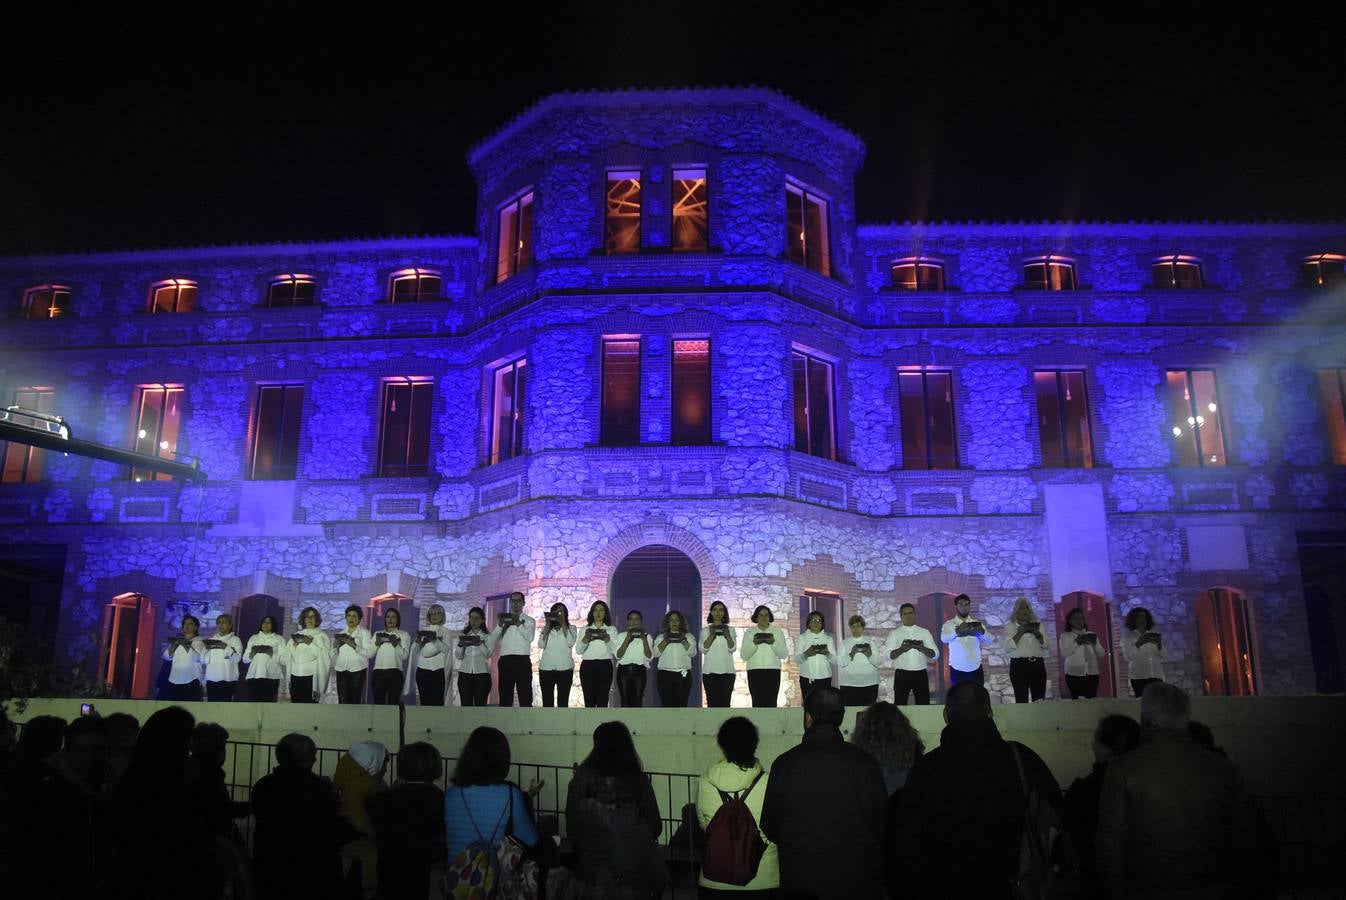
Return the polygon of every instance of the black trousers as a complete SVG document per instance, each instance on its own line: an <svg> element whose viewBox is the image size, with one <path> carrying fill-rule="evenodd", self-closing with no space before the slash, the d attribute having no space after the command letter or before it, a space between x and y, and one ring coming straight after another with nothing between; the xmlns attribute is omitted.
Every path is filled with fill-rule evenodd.
<svg viewBox="0 0 1346 900"><path fill-rule="evenodd" d="M703 673L702 678L706 704L706 708L728 708L730 705L736 677L735 673L711 674Z"/></svg>
<svg viewBox="0 0 1346 900"><path fill-rule="evenodd" d="M686 708L690 697L691 689L691 678L689 673L658 670L656 684L660 700L660 706L664 708Z"/></svg>
<svg viewBox="0 0 1346 900"><path fill-rule="evenodd" d="M192 681L185 684L177 684L170 682L166 683L165 699L175 702L183 702L200 701L202 697L201 684L197 681Z"/></svg>
<svg viewBox="0 0 1346 900"><path fill-rule="evenodd" d="M971 681L984 686L985 678L984 667L979 666L978 669L967 672L950 667L950 688L960 683L967 681Z"/></svg>
<svg viewBox="0 0 1346 900"><path fill-rule="evenodd" d="M1134 696L1139 698L1143 695L1145 688L1154 683L1159 683L1164 680L1161 678L1149 678L1147 679L1131 679L1130 681Z"/></svg>
<svg viewBox="0 0 1346 900"><path fill-rule="evenodd" d="M1034 702L1042 700L1045 696L1047 678L1045 662L1042 658L1012 658L1010 662L1010 678L1016 703Z"/></svg>
<svg viewBox="0 0 1346 900"><path fill-rule="evenodd" d="M366 670L351 672L336 672L338 700L339 704L361 704L365 702L365 692L367 676Z"/></svg>
<svg viewBox="0 0 1346 900"><path fill-rule="evenodd" d="M474 674L464 673L459 673L457 677L460 703L464 707L482 707L486 706L491 687L491 677L489 673Z"/></svg>
<svg viewBox="0 0 1346 900"><path fill-rule="evenodd" d="M418 668L415 675L416 684L419 698L418 702L420 706L443 706L445 702L445 669L432 670L420 669Z"/></svg>
<svg viewBox="0 0 1346 900"><path fill-rule="evenodd" d="M924 669L919 671L910 671L898 669L894 674L894 704L901 706L908 705L908 697L914 694L914 705L928 705L930 701L930 692L928 671Z"/></svg>
<svg viewBox="0 0 1346 900"><path fill-rule="evenodd" d="M237 681L206 681L206 697L209 702L229 702L235 699L237 688Z"/></svg>
<svg viewBox="0 0 1346 900"><path fill-rule="evenodd" d="M377 705L398 705L401 701L401 696L404 684L404 672L399 669L374 669L372 676L372 687L373 703Z"/></svg>
<svg viewBox="0 0 1346 900"><path fill-rule="evenodd" d="M317 703L318 699L315 694L314 676L290 676L290 698L292 703Z"/></svg>
<svg viewBox="0 0 1346 900"><path fill-rule="evenodd" d="M850 686L842 685L839 689L841 693L843 705L847 707L866 707L876 702L878 697L879 685L875 684L871 686Z"/></svg>
<svg viewBox="0 0 1346 900"><path fill-rule="evenodd" d="M245 680L245 697L251 702L276 702L278 697L280 679L269 679L257 678Z"/></svg>
<svg viewBox="0 0 1346 900"><path fill-rule="evenodd" d="M569 698L574 679L574 670L572 669L552 670L540 669L538 673L542 696L541 698L542 706L549 708L553 707L566 708L569 704Z"/></svg>
<svg viewBox="0 0 1346 900"><path fill-rule="evenodd" d="M801 698L806 697L815 687L831 687L831 678L819 679L808 679L801 676L799 679L801 691Z"/></svg>
<svg viewBox="0 0 1346 900"><path fill-rule="evenodd" d="M1094 699L1097 695L1100 677L1096 674L1079 676L1066 675L1065 678L1067 690L1072 698Z"/></svg>
<svg viewBox="0 0 1346 900"><path fill-rule="evenodd" d="M513 706L516 691L519 707L532 707L532 680L531 661L529 656L520 654L501 655L498 659L499 691L498 702L501 707Z"/></svg>
<svg viewBox="0 0 1346 900"><path fill-rule="evenodd" d="M776 708L780 684L781 673L779 669L748 670L747 678L753 708Z"/></svg>
<svg viewBox="0 0 1346 900"><path fill-rule="evenodd" d="M617 667L617 683L619 699L622 707L629 708L639 708L643 706L643 702L648 682L648 666L636 664L622 664Z"/></svg>
<svg viewBox="0 0 1346 900"><path fill-rule="evenodd" d="M608 708L615 667L611 659L606 660L583 660L580 664L579 676L586 708Z"/></svg>

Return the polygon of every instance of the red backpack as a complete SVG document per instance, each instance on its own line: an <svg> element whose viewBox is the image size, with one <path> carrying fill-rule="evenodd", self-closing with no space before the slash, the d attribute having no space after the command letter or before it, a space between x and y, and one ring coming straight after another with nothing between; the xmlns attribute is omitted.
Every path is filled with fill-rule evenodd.
<svg viewBox="0 0 1346 900"><path fill-rule="evenodd" d="M715 812L706 829L706 842L702 870L707 879L726 884L741 886L748 884L755 876L766 846L759 832L755 817L744 801L765 773L761 771L745 790L732 794L717 789L722 801L721 807Z"/></svg>

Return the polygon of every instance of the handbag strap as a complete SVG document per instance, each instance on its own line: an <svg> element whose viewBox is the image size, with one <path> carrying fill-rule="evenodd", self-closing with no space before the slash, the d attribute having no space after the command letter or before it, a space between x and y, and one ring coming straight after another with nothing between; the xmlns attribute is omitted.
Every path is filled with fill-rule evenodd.
<svg viewBox="0 0 1346 900"><path fill-rule="evenodd" d="M485 838L481 835L480 830L476 823L466 802L464 790L460 787L457 789L459 793L461 803L467 816L469 822L479 842L485 842ZM503 810L492 833L494 835L497 830L499 830L501 823L504 819L506 812L510 813L511 824L512 826L512 791L510 794L510 804L505 811Z"/></svg>

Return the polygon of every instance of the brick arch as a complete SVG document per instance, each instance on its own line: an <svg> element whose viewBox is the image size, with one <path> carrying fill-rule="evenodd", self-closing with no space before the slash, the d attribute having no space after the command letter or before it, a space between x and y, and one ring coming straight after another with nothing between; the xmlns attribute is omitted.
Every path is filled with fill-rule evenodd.
<svg viewBox="0 0 1346 900"><path fill-rule="evenodd" d="M894 594L897 602L914 602L917 597L938 593L949 593L955 595L965 593L973 600L974 608L986 598L987 592L984 576L952 572L942 567L937 567L912 575L894 577Z"/></svg>
<svg viewBox="0 0 1346 900"><path fill-rule="evenodd" d="M690 531L655 519L624 529L613 537L594 559L590 579L590 586L593 596L604 598L608 596L611 579L617 567L626 556L640 547L659 544L670 546L685 554L695 565L701 577L703 598L712 596L718 589L718 569L706 545Z"/></svg>

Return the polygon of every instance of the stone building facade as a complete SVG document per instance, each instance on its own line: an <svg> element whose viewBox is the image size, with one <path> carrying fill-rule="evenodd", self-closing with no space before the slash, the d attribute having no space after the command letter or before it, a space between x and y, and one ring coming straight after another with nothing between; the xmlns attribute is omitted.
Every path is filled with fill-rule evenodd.
<svg viewBox="0 0 1346 900"><path fill-rule="evenodd" d="M0 545L9 560L54 549L63 561L52 637L58 658L107 668L107 609L115 596L144 595L156 617L143 645L154 652L185 611L212 617L255 595L273 598L290 621L311 603L332 623L346 605L390 594L420 611L440 602L453 625L486 599L520 588L535 612L559 600L579 615L610 593L624 559L657 546L666 565L694 566L700 595L678 598L697 622L720 599L739 625L763 602L793 634L808 603L860 615L882 636L905 600L951 616L951 595L966 591L997 637L1017 596L1029 597L1054 637L1060 608L1087 599L1116 646L1127 610L1147 606L1165 635L1169 678L1196 692L1310 693L1317 683L1301 556L1306 534L1337 541L1345 530L1341 441L1327 384L1346 365L1345 296L1333 286L1346 245L1344 223L857 223L853 179L865 153L859 138L771 90L722 88L549 96L469 153L479 186L478 235L81 253L0 260L0 293L22 307L0 324L0 384L7 402L46 404L86 440L193 456L209 478L202 485L159 479L105 462L47 452L24 468L11 444L0 494ZM1178 388L1207 402L1211 433L1197 446L1176 405ZM1007 660L998 645L988 653L989 685L1008 697ZM1236 639L1244 670L1211 645ZM1057 656L1049 655L1050 696L1059 696ZM795 679L785 678L782 702L798 702ZM421 412L394 416L397 397Z"/></svg>

